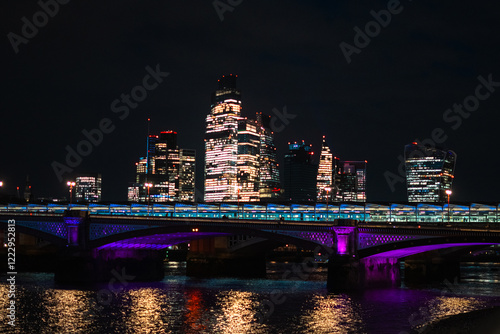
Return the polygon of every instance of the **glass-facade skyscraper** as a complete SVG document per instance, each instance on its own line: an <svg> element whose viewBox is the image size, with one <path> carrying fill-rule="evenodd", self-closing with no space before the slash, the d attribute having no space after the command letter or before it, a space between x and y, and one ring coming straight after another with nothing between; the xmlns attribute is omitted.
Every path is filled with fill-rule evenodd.
<svg viewBox="0 0 500 334"><path fill-rule="evenodd" d="M75 197L77 202L100 202L102 194L102 179L101 174L95 173L91 173L77 176L75 182Z"/></svg>
<svg viewBox="0 0 500 334"><path fill-rule="evenodd" d="M332 195L335 193L334 180L333 155L330 149L326 142L325 136L323 136L323 140L318 169L316 186L317 188L317 201L320 202L332 201Z"/></svg>
<svg viewBox="0 0 500 334"><path fill-rule="evenodd" d="M230 75L224 76L218 80L218 88L212 95L211 106L211 110L206 119L205 148L205 186L204 197L206 202L238 201L238 129L241 118L241 93L236 87L236 76Z"/></svg>
<svg viewBox="0 0 500 334"><path fill-rule="evenodd" d="M261 200L278 198L280 194L280 188L279 165L277 161L277 156L276 147L274 143L274 135L270 125L271 117L260 112L257 112L256 117L260 135L260 153L259 162L260 166L259 177L260 184L259 185L259 195Z"/></svg>
<svg viewBox="0 0 500 334"><path fill-rule="evenodd" d="M242 105L241 100L241 93L236 87L236 75L228 75L219 79L218 88L212 95L211 111L206 120L205 149L205 194L204 198L206 202L240 201L244 202L257 201L268 198L276 198L279 194L279 178L277 158L273 132L270 128L270 117L257 112L256 119L250 119L241 116Z"/></svg>
<svg viewBox="0 0 500 334"><path fill-rule="evenodd" d="M304 141L300 143L289 143L289 152L285 155L284 170L284 199L291 201L316 201L316 182L318 167L313 161L313 153L311 145L306 145Z"/></svg>
<svg viewBox="0 0 500 334"><path fill-rule="evenodd" d="M260 168L260 136L258 124L255 120L243 119L239 121L238 130L238 155L237 159L238 179L238 188L240 200L244 202L255 201L259 201Z"/></svg>
<svg viewBox="0 0 500 334"><path fill-rule="evenodd" d="M148 135L147 157L141 157L138 163L136 163L136 177L135 184L128 188L128 200L136 202L158 202L181 201L188 201L193 202L195 198L195 150L185 149L180 149L177 145L177 132L171 131L163 131L158 135Z"/></svg>
<svg viewBox="0 0 500 334"><path fill-rule="evenodd" d="M456 160L456 153L450 150L444 150L432 147L426 146L414 142L405 146L404 155L405 153L405 164L407 188L408 202L445 202L447 198L446 190L451 190Z"/></svg>
<svg viewBox="0 0 500 334"><path fill-rule="evenodd" d="M339 178L338 185L337 201L348 202L366 202L366 173L367 161L340 161L337 176Z"/></svg>

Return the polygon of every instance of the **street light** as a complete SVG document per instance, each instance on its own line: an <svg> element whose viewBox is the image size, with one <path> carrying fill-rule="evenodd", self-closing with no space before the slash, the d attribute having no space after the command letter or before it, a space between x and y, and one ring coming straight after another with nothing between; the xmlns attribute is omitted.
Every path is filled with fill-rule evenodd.
<svg viewBox="0 0 500 334"><path fill-rule="evenodd" d="M3 181L0 181L0 187L3 187Z"/></svg>
<svg viewBox="0 0 500 334"><path fill-rule="evenodd" d="M69 186L70 200L70 206L72 203L72 192L73 188L76 184L76 183L72 181L68 181L67 184Z"/></svg>
<svg viewBox="0 0 500 334"><path fill-rule="evenodd" d="M154 185L151 183L145 183L144 185L147 187L148 191L147 190L148 198L148 214L149 216L150 206L150 188Z"/></svg>
<svg viewBox="0 0 500 334"><path fill-rule="evenodd" d="M328 221L328 205L329 197L329 193L331 190L331 188L330 187L326 187L323 189L327 192L326 203L326 221Z"/></svg>
<svg viewBox="0 0 500 334"><path fill-rule="evenodd" d="M452 193L453 192L449 189L448 189L444 192L447 194L448 200L448 222L450 222L450 196Z"/></svg>

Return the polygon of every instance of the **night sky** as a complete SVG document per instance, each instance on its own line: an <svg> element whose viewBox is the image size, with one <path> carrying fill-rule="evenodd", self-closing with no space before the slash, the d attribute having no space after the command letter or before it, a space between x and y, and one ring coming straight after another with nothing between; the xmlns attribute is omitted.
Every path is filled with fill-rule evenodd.
<svg viewBox="0 0 500 334"><path fill-rule="evenodd" d="M481 88L480 94L490 93L459 125L456 112L447 115L455 121L445 121L446 110L475 94L479 76L500 83L500 35L499 4L494 2L402 0L389 24L372 33L369 43L351 54L349 64L340 47L342 41L355 47L355 26L365 31L365 25L374 19L370 11L386 10L391 1L230 1L232 11L224 12L222 22L212 1L68 1L30 38L19 44L17 54L9 38L11 32L22 37L23 16L33 23L33 15L42 9L36 1L3 1L0 6L2 41L0 180L4 181L3 193L15 193L16 186L23 188L26 175L30 175L35 197L67 196L66 181L76 173L99 171L103 177L103 200L125 201L128 183L134 180L136 160L145 154L148 116L152 119L151 131L177 130L179 147L197 149L197 189L203 189L203 141L206 115L210 112L210 95L217 87L217 79L224 74L236 74L243 98L243 116L253 117L257 110L273 115L273 108L296 116L275 137L281 163L289 141L306 140L319 157L322 135L326 135L333 154L343 160L368 160L367 201L406 201L405 183L397 183L393 192L386 180L387 171L398 175L399 156L409 142L431 138L435 128L442 128L447 139L440 145L458 154L452 201L499 201L500 161L497 146L500 99L500 87ZM52 166L54 160L65 165L66 145L74 148L85 138L81 131L96 128L105 117L111 120L115 130L104 135L101 143L59 182ZM113 112L111 103L144 82L148 66L155 70L157 63L162 72L170 74L127 115Z"/></svg>

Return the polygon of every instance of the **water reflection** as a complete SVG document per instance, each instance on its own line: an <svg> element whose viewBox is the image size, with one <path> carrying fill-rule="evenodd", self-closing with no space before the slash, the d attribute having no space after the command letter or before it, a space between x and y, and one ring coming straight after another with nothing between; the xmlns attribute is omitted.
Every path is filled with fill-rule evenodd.
<svg viewBox="0 0 500 334"><path fill-rule="evenodd" d="M151 288L143 288L136 290L128 290L125 297L129 302L126 308L125 317L126 326L132 333L165 333L165 328L168 324L164 320L161 314L168 314L171 309L170 305L163 302L163 295L160 290Z"/></svg>
<svg viewBox="0 0 500 334"><path fill-rule="evenodd" d="M450 316L469 312L487 307L486 303L475 298L471 297L463 297L441 296L428 301L427 306L419 308L418 317L421 320L414 318L418 314L413 314L410 318L410 322L414 328L419 328L424 327L428 324Z"/></svg>
<svg viewBox="0 0 500 334"><path fill-rule="evenodd" d="M203 302L203 298L202 294L200 290L191 289L186 292L186 306L185 323L185 327L186 333L196 333L205 332L206 328L205 319L206 321L206 309Z"/></svg>
<svg viewBox="0 0 500 334"><path fill-rule="evenodd" d="M179 276L169 276L163 282L131 283L125 288L113 294L107 303L100 301L98 291L108 286L85 289L74 286L71 290L54 285L52 274L18 274L16 304L18 320L17 326L14 330L4 321L0 323L0 333L189 333L285 333L289 334L308 333L361 333L380 334L419 331L428 323L452 315L493 306L500 305L498 284L471 283L447 285L446 289L426 289L418 290L394 288L339 295L327 294L324 281L308 281L213 279L195 280ZM6 313L8 285L3 277L0 281L0 306ZM280 303L270 306L271 292L276 288L284 292ZM488 272L474 271L468 276L477 275L482 278L492 275L488 267Z"/></svg>
<svg viewBox="0 0 500 334"><path fill-rule="evenodd" d="M304 315L300 318L301 328L301 332L314 333L365 333L364 326L361 316L360 306L346 295L338 295L331 294L327 295L316 295L309 301L304 304L302 308Z"/></svg>
<svg viewBox="0 0 500 334"><path fill-rule="evenodd" d="M68 290L48 290L43 293L41 304L45 307L43 320L48 328L51 328L51 333L65 333L84 332L85 329L92 327L93 317L88 317L88 311L90 307L89 302L89 297L90 293L88 291Z"/></svg>

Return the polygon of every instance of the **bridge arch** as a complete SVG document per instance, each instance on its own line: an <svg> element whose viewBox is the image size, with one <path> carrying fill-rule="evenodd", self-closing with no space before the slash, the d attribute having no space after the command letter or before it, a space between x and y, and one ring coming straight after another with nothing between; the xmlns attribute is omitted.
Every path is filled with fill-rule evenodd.
<svg viewBox="0 0 500 334"><path fill-rule="evenodd" d="M48 242L57 246L67 246L67 237L58 236L53 233L46 231L40 230L36 228L32 227L24 226L20 224L19 225L16 220L15 230L16 234L21 233L43 239ZM8 228L8 223L5 221L0 221L0 229L7 232Z"/></svg>
<svg viewBox="0 0 500 334"><path fill-rule="evenodd" d="M251 243L245 247L240 247L232 251L245 252L260 246L260 249L269 249L272 245L287 244L293 244L299 247L313 250L322 245L321 243L291 235L277 233L270 231L254 229L242 226L240 227L212 226L194 227L194 225L175 225L171 226L149 227L142 229L124 232L103 237L89 242L88 246L91 248L115 248L127 247L126 245L144 245L143 248L163 248L172 245L199 239L208 238L219 236L242 235L247 235L262 240L256 244ZM156 237L158 243L156 247L152 244L152 237Z"/></svg>
<svg viewBox="0 0 500 334"><path fill-rule="evenodd" d="M400 258L434 250L456 247L470 247L484 245L484 246L500 244L500 241L498 237L490 236L450 236L448 237L433 237L414 240L409 240L392 243L384 244L359 250L358 253L359 258L377 257L396 258Z"/></svg>

